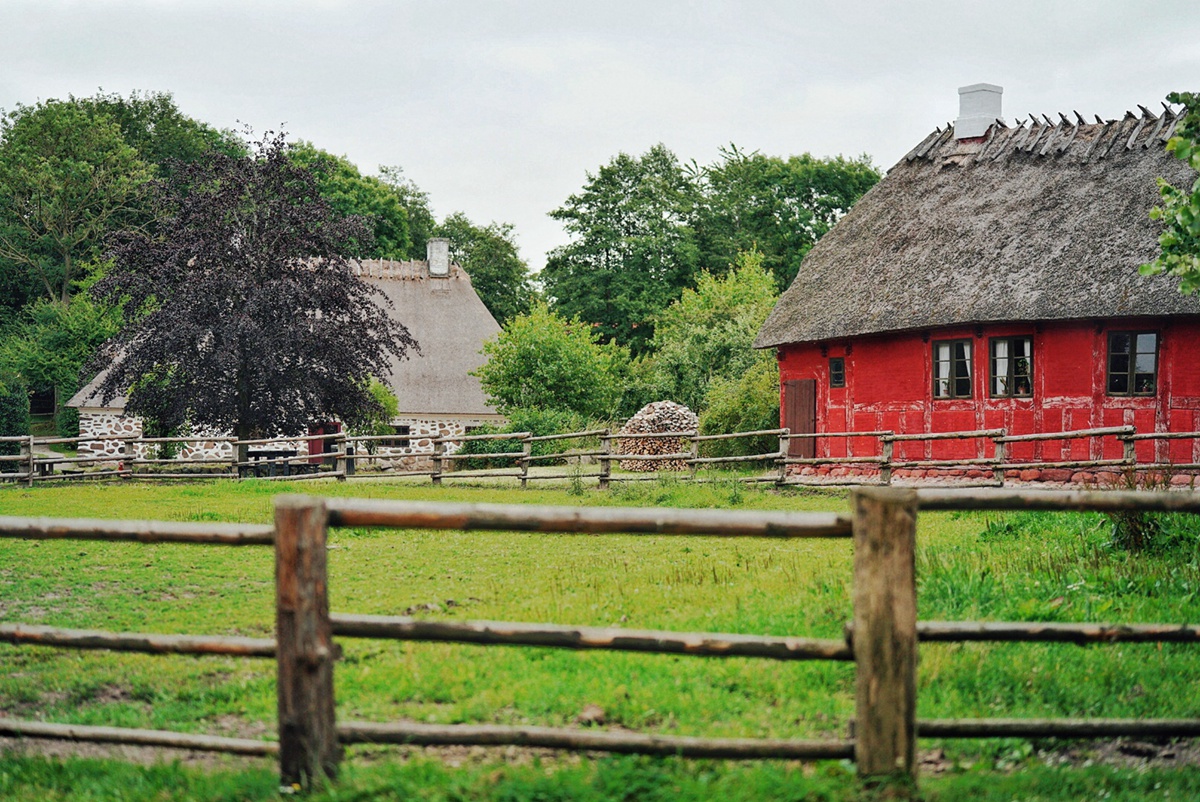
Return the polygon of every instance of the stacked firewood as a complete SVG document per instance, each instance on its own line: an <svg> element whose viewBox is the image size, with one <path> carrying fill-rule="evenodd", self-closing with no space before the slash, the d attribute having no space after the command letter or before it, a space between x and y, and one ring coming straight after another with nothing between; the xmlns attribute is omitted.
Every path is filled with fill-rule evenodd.
<svg viewBox="0 0 1200 802"><path fill-rule="evenodd" d="M685 406L669 401L661 401L648 404L631 417L619 432L625 434L668 432L695 432L698 426L698 416ZM690 442L685 438L629 438L615 441L615 451L620 454L637 455L658 455L690 452ZM624 459L619 462L622 469L638 472L669 470L686 470L688 466L685 460L648 460Z"/></svg>

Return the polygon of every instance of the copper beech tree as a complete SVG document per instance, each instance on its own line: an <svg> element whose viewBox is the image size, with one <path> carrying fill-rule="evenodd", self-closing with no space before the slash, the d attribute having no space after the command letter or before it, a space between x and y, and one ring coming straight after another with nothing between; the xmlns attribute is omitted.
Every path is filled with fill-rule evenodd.
<svg viewBox="0 0 1200 802"><path fill-rule="evenodd" d="M167 431L185 423L196 429L231 431L240 439L301 433L310 424L336 418L352 425L381 412L369 388L371 377L387 377L390 354L402 359L419 347L406 328L388 315L386 298L353 275L347 257L353 244L372 238L362 218L338 216L320 195L314 174L290 161L284 136L268 134L246 158L216 153L205 161L178 165L167 182L156 187L155 201L160 220L152 234L130 233L118 237L112 250L113 268L92 290L102 300L123 304L123 329L105 348L100 359L110 369L100 388L106 400L128 392L127 412L148 418Z"/></svg>

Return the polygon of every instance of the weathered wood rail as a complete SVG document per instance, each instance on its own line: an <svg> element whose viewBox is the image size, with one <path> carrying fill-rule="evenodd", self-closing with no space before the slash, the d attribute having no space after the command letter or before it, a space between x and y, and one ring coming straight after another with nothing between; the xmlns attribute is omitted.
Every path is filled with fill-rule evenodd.
<svg viewBox="0 0 1200 802"><path fill-rule="evenodd" d="M14 623L0 623L0 641L19 645L275 659L277 667L278 741L260 741L161 731L0 719L0 735L145 745L278 757L284 784L335 776L345 743L500 745L730 759L854 759L861 776L901 775L915 781L918 738L1059 737L1200 737L1200 719L977 719L917 720L917 656L921 643L983 641L1087 643L1152 642L1200 643L1200 625L1155 624L917 621L915 555L917 521L922 510L1061 510L1200 513L1200 493L1182 492L860 488L852 493L853 514L467 504L277 496L274 526L0 517L0 538L73 539L239 546L274 546L276 569L276 633L274 639L61 629ZM853 538L853 607L843 640L733 633L694 633L501 621L448 621L330 612L327 594L326 543L330 527L531 531L597 536L618 533L732 537ZM333 687L335 664L340 651L334 637L653 653L713 658L853 661L858 678L852 738L808 740L722 739L554 728L336 721Z"/></svg>
<svg viewBox="0 0 1200 802"><path fill-rule="evenodd" d="M710 473L713 468L760 467L761 473L732 475L735 481L784 485L857 486L911 484L933 479L963 487L1002 487L1015 480L1073 481L1100 486L1134 482L1149 477L1152 483L1173 480L1190 484L1200 475L1200 448L1194 444L1187 458L1171 461L1169 443L1186 440L1200 445L1200 432L1137 432L1133 425L1012 435L1003 429L900 434L890 431L795 433L780 429L701 435L694 431L627 434L600 429L539 436L527 432L429 437L430 452L406 457L425 459L430 467L365 471L397 457L379 446L401 436L349 436L342 434L251 440L201 436L168 438L99 437L56 438L0 437L0 444L17 444L22 453L0 455L0 480L36 482L76 479L169 480L240 478L280 480L428 477L435 486L452 479L510 478L524 488L531 482L571 479L607 489L614 482L654 480L654 473L613 473L613 463L628 459L645 463L676 462L687 466L680 479L695 482L730 481L730 476ZM1065 443L1084 440L1091 458L1016 459L1011 456L1014 445L1055 442ZM702 449L718 440L777 437L779 450L751 454L705 455ZM95 443L118 442L119 451L101 456L52 456L35 452L38 446ZM690 450L652 455L627 453L620 444L626 440L672 438L688 444ZM231 456L153 456L147 449L190 447L228 448ZM788 456L791 442L807 439L826 444L826 453L811 457ZM974 456L933 456L933 445L974 441ZM460 454L461 445L475 441L505 441L502 452ZM564 451L534 454L535 443L577 441ZM1138 442L1162 442L1149 461L1138 459ZM1120 443L1121 456L1104 458L1104 437ZM870 454L854 454L849 444L864 440L871 443ZM533 467L546 462L564 466L560 472L532 471ZM911 445L924 444L925 456L911 457ZM834 442L846 442L845 454L833 455ZM468 461L485 467L457 468Z"/></svg>

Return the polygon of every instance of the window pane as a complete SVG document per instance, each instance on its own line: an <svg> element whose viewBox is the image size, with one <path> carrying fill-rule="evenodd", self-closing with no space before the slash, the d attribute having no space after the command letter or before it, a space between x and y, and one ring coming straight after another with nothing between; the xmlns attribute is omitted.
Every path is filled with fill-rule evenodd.
<svg viewBox="0 0 1200 802"><path fill-rule="evenodd" d="M1156 356L1152 353L1137 353L1135 360L1135 372L1140 374L1143 373L1153 374L1155 370Z"/></svg>
<svg viewBox="0 0 1200 802"><path fill-rule="evenodd" d="M955 397L966 398L971 396L971 382L969 378L956 378L955 383Z"/></svg>
<svg viewBox="0 0 1200 802"><path fill-rule="evenodd" d="M1009 395L1009 381L1006 368L999 368L996 375L993 376L993 395L1000 396L1005 396Z"/></svg>
<svg viewBox="0 0 1200 802"><path fill-rule="evenodd" d="M1135 374L1134 385L1136 394L1153 394L1155 391L1155 377L1153 373L1145 374Z"/></svg>
<svg viewBox="0 0 1200 802"><path fill-rule="evenodd" d="M1115 394L1127 394L1129 391L1129 378L1127 373L1115 373L1110 373L1108 384L1108 392Z"/></svg>
<svg viewBox="0 0 1200 802"><path fill-rule="evenodd" d="M945 378L939 378L935 380L934 389L934 394L936 398L945 398L949 396L949 380Z"/></svg>
<svg viewBox="0 0 1200 802"><path fill-rule="evenodd" d="M1129 334L1125 333L1115 333L1110 335L1110 354L1119 353L1129 353L1131 349L1131 338Z"/></svg>
<svg viewBox="0 0 1200 802"><path fill-rule="evenodd" d="M1128 374L1130 358L1127 354L1111 354L1109 361L1109 372L1112 374Z"/></svg>
<svg viewBox="0 0 1200 802"><path fill-rule="evenodd" d="M1156 349L1156 341L1157 337L1156 333L1140 333L1136 335L1136 349L1138 353L1153 353Z"/></svg>
<svg viewBox="0 0 1200 802"><path fill-rule="evenodd" d="M970 360L970 341L958 341L954 343L955 349L955 356L956 360Z"/></svg>

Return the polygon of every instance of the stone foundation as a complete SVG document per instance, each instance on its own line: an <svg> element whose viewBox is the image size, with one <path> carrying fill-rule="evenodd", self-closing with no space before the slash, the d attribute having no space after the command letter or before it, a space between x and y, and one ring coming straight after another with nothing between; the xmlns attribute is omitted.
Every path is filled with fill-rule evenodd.
<svg viewBox="0 0 1200 802"><path fill-rule="evenodd" d="M1005 483L1024 484L1032 483L1061 485L1067 484L1106 489L1148 489L1169 486L1173 487L1200 488L1200 471L1182 470L1175 472L1159 470L1137 470L1131 475L1111 470L1090 470L1055 468L1028 468L1004 470ZM982 468L942 469L913 469L899 468L892 471L892 484L941 484L994 482L994 471ZM789 471L790 476L810 478L816 483L872 483L880 481L881 471L875 467L828 465L792 467Z"/></svg>

